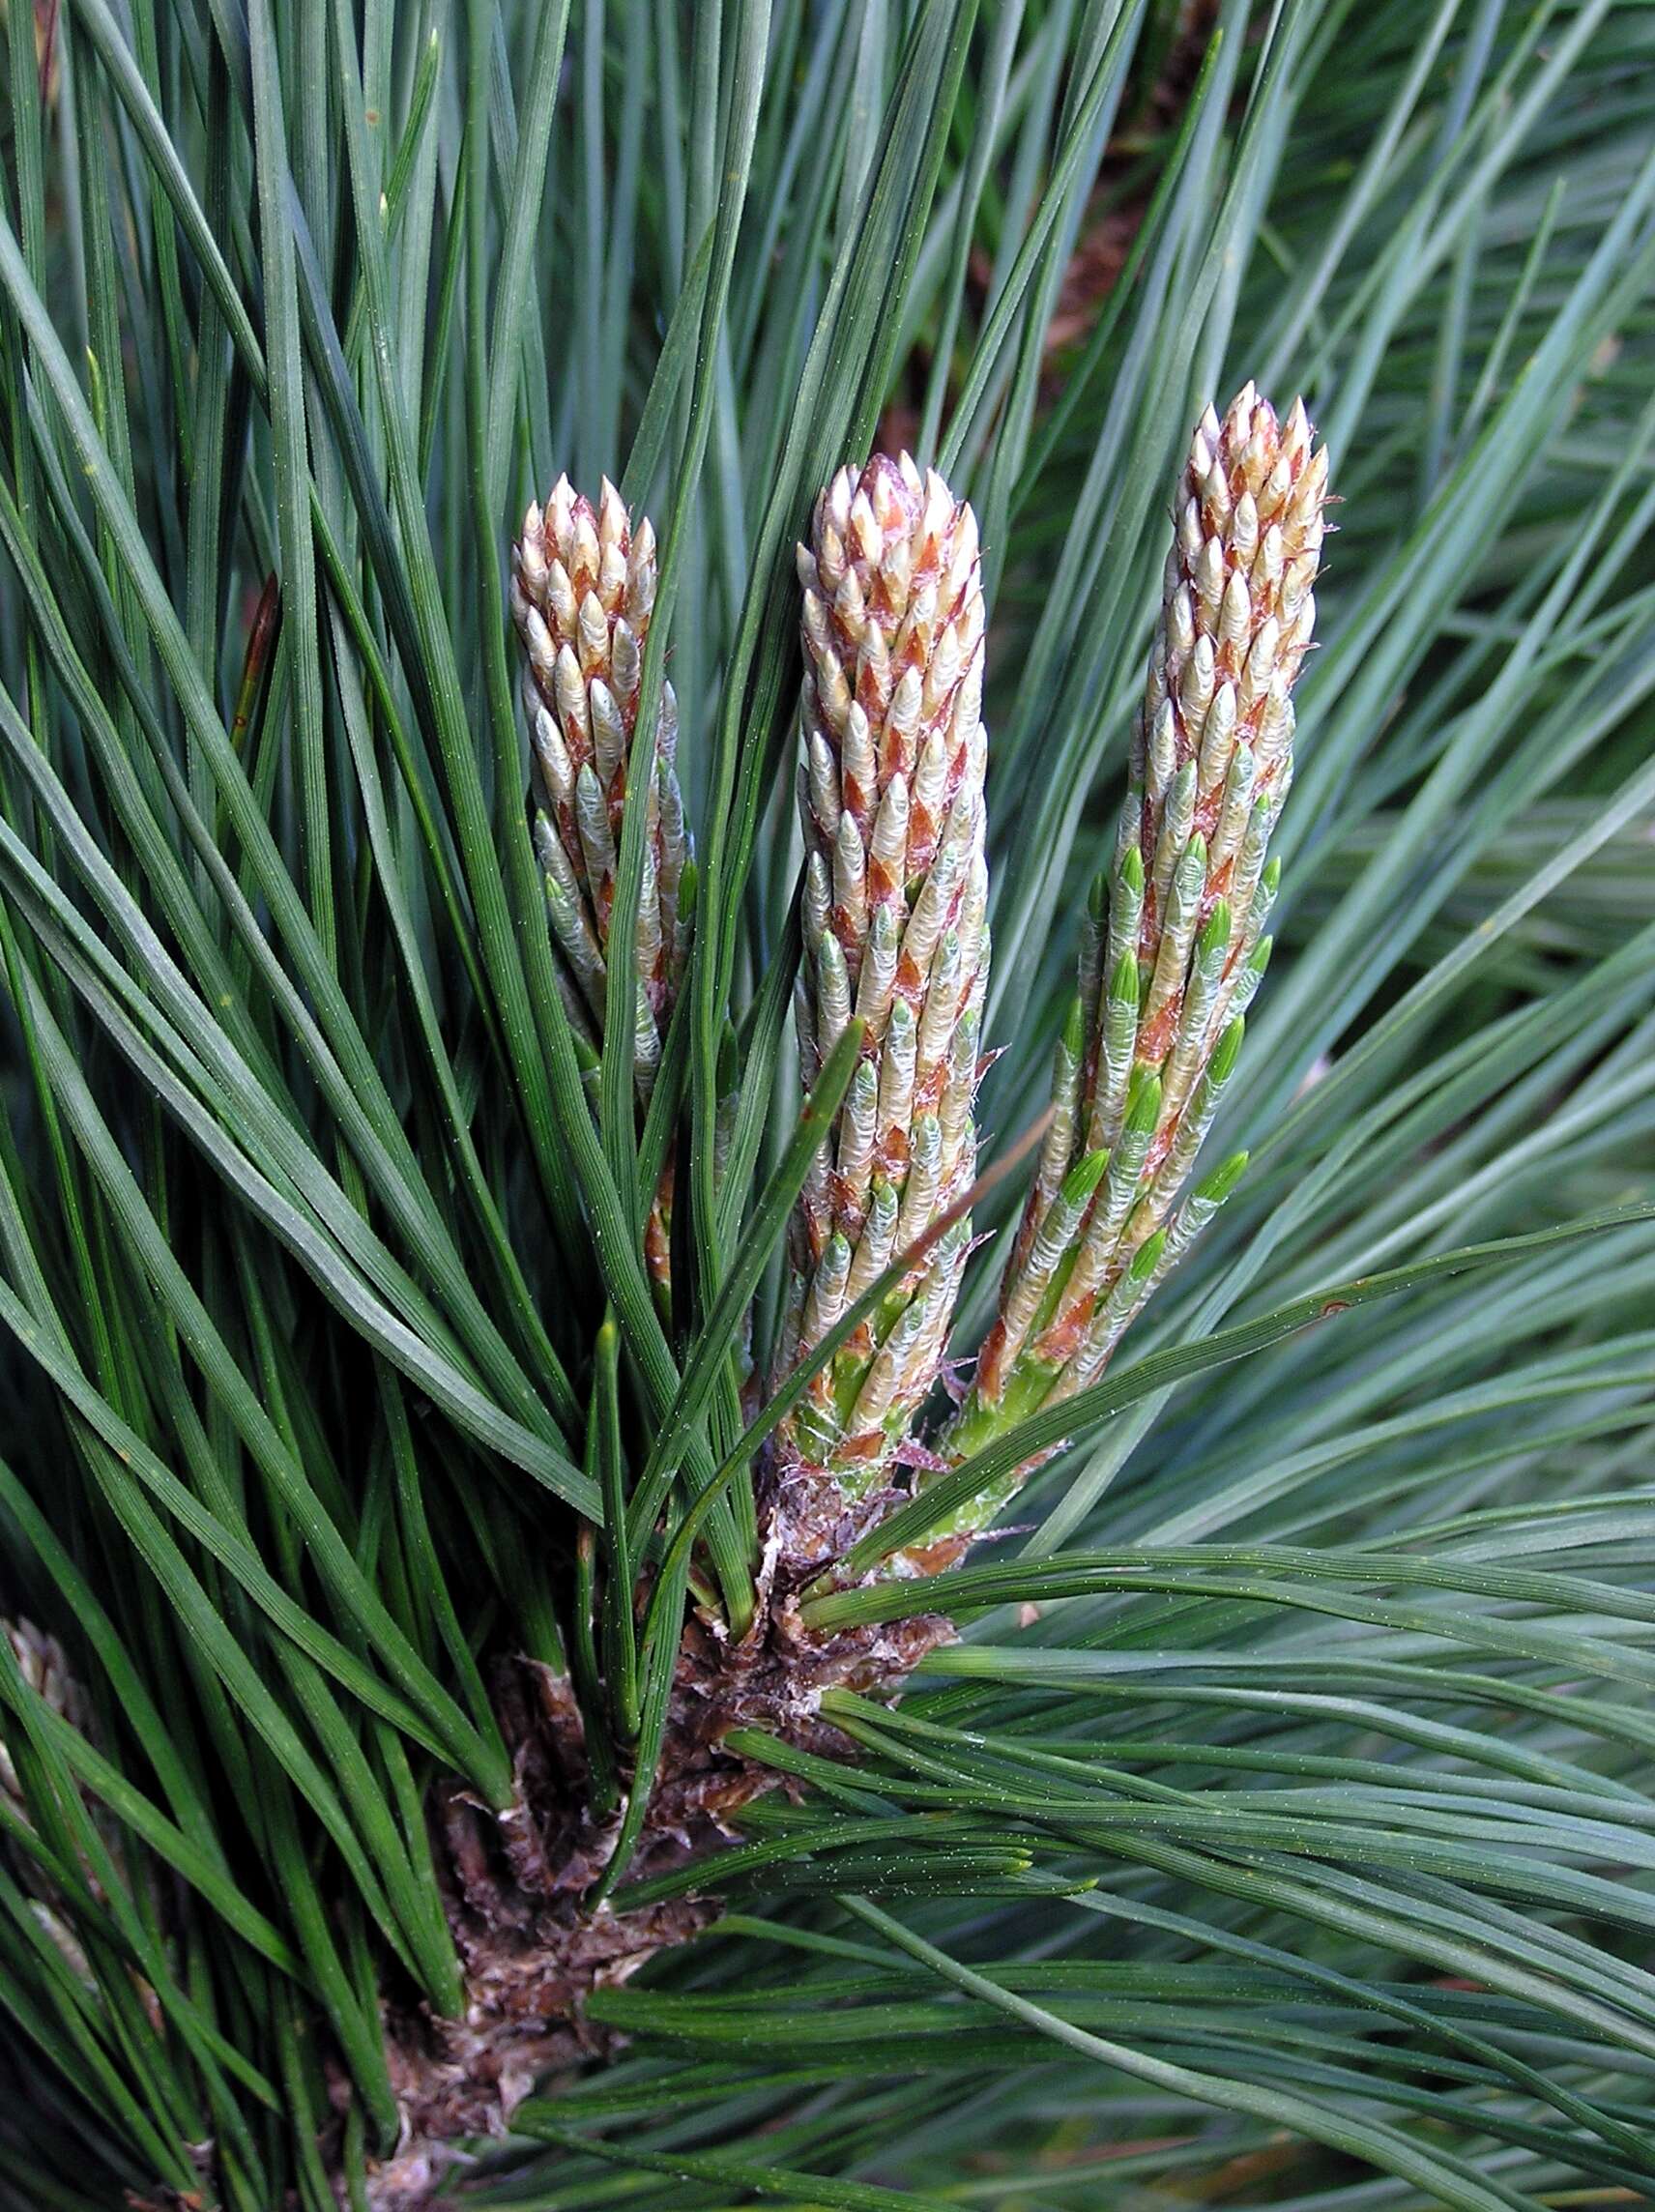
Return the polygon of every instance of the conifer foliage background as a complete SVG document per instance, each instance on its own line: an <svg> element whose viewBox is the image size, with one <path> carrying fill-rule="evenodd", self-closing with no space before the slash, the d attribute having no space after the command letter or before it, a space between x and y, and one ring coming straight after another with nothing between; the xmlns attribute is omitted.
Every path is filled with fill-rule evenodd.
<svg viewBox="0 0 1655 2212"><path fill-rule="evenodd" d="M796 546L819 490L879 445L935 467L977 513L986 611L988 925L978 1167L992 1170L1038 1118L1115 823L1193 423L1245 382L1302 395L1333 465L1318 648L1301 686L1273 953L1212 1156L1247 1147L1246 1176L1065 1427L1002 1533L925 1590L959 1630L898 1701L839 1688L829 1751L752 1726L739 1754L787 1786L740 1808L721 1861L624 1883L615 1906L715 1893L695 1936L593 1994L588 2061L518 2104L507 2145L447 2175L453 2199L511 2208L1640 2203L1655 2192L1655 17L1611 0L5 0L0 197L0 2206L384 2204L398 2096L386 2022L464 1994L432 1812L454 1783L496 1809L512 1798L492 1667L523 1653L627 1724L588 1730L594 1803L642 1807L636 1752L690 1603L739 1623L753 1595L740 1379L788 1324L787 1214L806 1167L788 995L799 959ZM630 1007L578 1050L565 1016L533 845L510 543L563 470L596 502L605 476L654 518L657 570L637 713L648 730L670 682L695 847L677 1008L642 1040ZM914 1612L913 1584L878 1579L811 1600L815 1627L860 1628ZM644 853L618 853L611 974L629 974ZM993 1242L969 1266L955 1350L982 1340L998 1284ZM977 1232L1013 1232L1028 1168L991 1183ZM640 1254L671 1161L669 1267Z"/></svg>

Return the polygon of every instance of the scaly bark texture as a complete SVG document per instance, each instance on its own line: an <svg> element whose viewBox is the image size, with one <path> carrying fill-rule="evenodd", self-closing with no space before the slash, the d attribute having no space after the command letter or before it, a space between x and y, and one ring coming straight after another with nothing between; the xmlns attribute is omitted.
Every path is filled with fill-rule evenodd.
<svg viewBox="0 0 1655 2212"><path fill-rule="evenodd" d="M607 957L620 844L627 800L627 763L637 718L643 656L655 593L655 539L647 516L634 525L619 493L605 478L597 509L573 491L566 475L558 480L543 508L531 504L513 552L510 606L525 656L521 688L532 742L531 817L554 940L562 955L566 1004L595 1064L610 986ZM676 771L677 705L670 682L661 690L653 771L647 790L648 820L635 946L634 1066L641 1099L650 1096L686 956L690 846ZM649 1264L657 1284L669 1280L670 1169L645 1232Z"/></svg>
<svg viewBox="0 0 1655 2212"><path fill-rule="evenodd" d="M867 1023L863 1056L791 1227L792 1297L777 1371L784 1376L825 1337L890 1263L939 1221L974 1179L978 1035L988 970L982 695L984 620L976 518L934 472L922 477L910 458L877 455L860 471L842 469L816 503L810 545L798 548L805 674L800 704L799 800L807 856L803 917L804 960L795 1003L803 1084L807 1089L853 1015ZM779 1433L776 1456L789 1544L802 1556L824 1556L843 1544L849 1521L872 1507L939 1373L971 1234L963 1218L951 1226L812 1382L804 1401Z"/></svg>
<svg viewBox="0 0 1655 2212"><path fill-rule="evenodd" d="M1056 1052L1053 1120L970 1395L943 1442L944 1457L956 1464L1019 1418L1095 1381L1129 1324L1237 1180L1245 1160L1231 1159L1185 1196L1186 1183L1240 1050L1244 1013L1269 955L1263 929L1277 883L1265 850L1292 780L1293 687L1313 633L1327 466L1299 401L1282 423L1249 382L1222 420L1208 407L1195 432L1174 509L1176 526L1143 702L1136 719L1126 798L1114 862L1097 887L1084 939L1078 998ZM959 1513L943 1533L962 1537L990 1525L1016 1484L1011 1477Z"/></svg>
<svg viewBox="0 0 1655 2212"><path fill-rule="evenodd" d="M589 1906L585 1895L608 1863L618 1821L592 1818L583 1723L567 1679L522 1659L498 1666L494 1684L502 1727L516 1750L518 1800L497 1820L460 1788L447 1789L438 1813L445 1908L465 1968L466 2007L459 2019L440 2021L422 2008L387 2013L388 2060L404 2123L403 2146L369 2176L370 2212L436 2212L457 2162L456 2139L502 2136L521 2099L559 2072L615 2049L617 2040L585 2013L593 1991L623 1982L660 1950L690 1940L722 1909L707 1889L628 1909L624 1889L613 1906ZM680 1650L658 1779L627 1878L635 1884L678 1870L737 1841L740 1809L784 1780L776 1771L728 1750L724 1737L754 1726L802 1749L844 1759L853 1747L816 1713L824 1689L841 1684L872 1694L905 1676L953 1630L931 1615L824 1638L801 1628L790 1587L771 1581L754 1629L733 1646L691 1618Z"/></svg>

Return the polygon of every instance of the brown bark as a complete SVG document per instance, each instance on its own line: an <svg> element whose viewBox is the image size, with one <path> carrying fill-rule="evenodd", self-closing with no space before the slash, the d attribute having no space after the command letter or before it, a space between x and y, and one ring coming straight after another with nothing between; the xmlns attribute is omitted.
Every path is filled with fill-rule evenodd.
<svg viewBox="0 0 1655 2212"><path fill-rule="evenodd" d="M637 1882L704 1861L706 1887L633 1911L587 1902L613 1850L619 1820L595 1821L588 1809L588 1762L581 1718L568 1680L523 1657L503 1661L496 1674L497 1707L516 1765L517 1798L500 1817L454 1785L444 1790L435 1813L445 1905L464 1968L465 2005L458 2020L438 2019L422 2006L390 2010L386 2021L392 2078L406 2121L402 2147L370 2177L373 2212L438 2212L460 2180L461 2139L503 2137L522 2098L566 2070L614 2050L620 2039L586 2016L592 1992L624 1981L659 1952L693 1938L718 1916L717 1856L737 1837L740 1810L781 1780L774 1770L728 1750L725 1740L736 1730L758 1727L798 1747L843 1758L852 1746L819 1713L822 1692L836 1685L874 1691L897 1683L952 1630L935 1617L862 1628L831 1639L811 1637L798 1621L798 1593L893 1502L883 1493L829 1528L815 1525L825 1485L779 1478L765 1500L769 1563L754 1629L737 1645L692 1615L682 1636L659 1772L627 1878Z"/></svg>

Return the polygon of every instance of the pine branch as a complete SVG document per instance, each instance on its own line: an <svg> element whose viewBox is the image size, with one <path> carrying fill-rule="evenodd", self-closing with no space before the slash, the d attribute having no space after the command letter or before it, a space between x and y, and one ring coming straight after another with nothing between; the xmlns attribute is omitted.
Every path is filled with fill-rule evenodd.
<svg viewBox="0 0 1655 2212"><path fill-rule="evenodd" d="M525 654L521 689L532 741L531 820L568 1013L595 1075L609 989L607 953L631 743L639 707L643 655L655 598L655 539L647 516L635 528L617 489L605 479L597 511L560 476L543 509L532 503L513 551L509 608ZM646 1106L660 1063L665 1033L683 975L694 886L690 840L676 771L678 711L672 684L662 686L635 940L634 1079ZM657 1285L670 1282L671 1170L669 1162L646 1230L647 1259Z"/></svg>
<svg viewBox="0 0 1655 2212"><path fill-rule="evenodd" d="M989 965L983 783L988 746L980 716L985 626L975 517L933 473L923 479L911 460L876 455L860 473L844 467L817 501L810 546L798 548L806 673L800 707L799 809L806 842L802 966L794 1008L806 1088L853 1015L865 1025L864 1056L791 1226L789 1309L776 1373L780 1381L973 1181L976 1149L973 1105L979 1070L978 1033ZM828 1543L842 1506L869 1496L901 1449L938 1374L970 1243L970 1219L959 1219L817 1376L775 1440L782 1475L808 1496L788 1537L808 1553Z"/></svg>
<svg viewBox="0 0 1655 2212"><path fill-rule="evenodd" d="M1237 1062L1248 1006L1270 955L1264 929L1278 879L1265 852L1292 781L1293 690L1315 626L1314 587L1322 542L1327 461L1297 400L1283 423L1248 383L1220 421L1209 406L1195 431L1175 502L1175 527L1114 861L1099 879L1088 917L1077 996L1055 1051L1052 1120L970 1394L941 1439L940 1457L958 1465L1024 1417L1094 1382L1130 1324L1240 1179L1246 1156L1238 1153L1189 1188L1193 1167ZM1022 1474L1004 1478L948 1517L937 1535L956 1539L992 1526Z"/></svg>

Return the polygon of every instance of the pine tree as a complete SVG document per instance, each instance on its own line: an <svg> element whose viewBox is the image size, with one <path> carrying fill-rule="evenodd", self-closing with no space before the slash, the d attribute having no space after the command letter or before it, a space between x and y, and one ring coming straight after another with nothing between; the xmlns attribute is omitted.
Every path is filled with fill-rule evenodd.
<svg viewBox="0 0 1655 2212"><path fill-rule="evenodd" d="M650 7L0 1L0 2212L380 2212L1205 2201L1323 2211L1642 2201L1653 2190L1646 1946L1652 1024L1650 460L1655 324L1655 27L1632 6L1072 8Z"/></svg>

